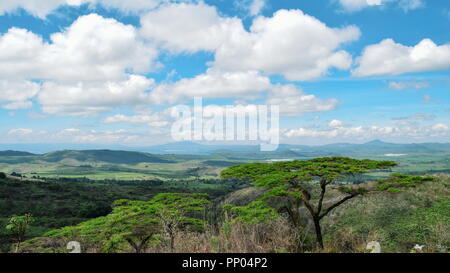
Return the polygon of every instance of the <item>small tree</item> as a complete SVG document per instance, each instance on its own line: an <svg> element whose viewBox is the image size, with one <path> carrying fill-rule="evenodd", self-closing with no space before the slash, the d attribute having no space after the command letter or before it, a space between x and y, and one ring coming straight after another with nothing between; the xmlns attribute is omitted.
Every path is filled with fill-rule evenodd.
<svg viewBox="0 0 450 273"><path fill-rule="evenodd" d="M16 240L16 245L15 252L17 253L19 250L21 243L24 241L25 237L30 225L34 220L31 214L26 214L23 216L15 216L11 217L7 226L6 227L7 230L9 230Z"/></svg>
<svg viewBox="0 0 450 273"><path fill-rule="evenodd" d="M103 236L110 239L105 241L104 250L107 252L113 252L119 246L121 242L126 241L133 249L137 253L144 253L149 242L152 238L160 232L160 225L155 215L155 208L149 202L139 201L119 200L114 203L115 207L113 212L106 217L106 221L103 230Z"/></svg>
<svg viewBox="0 0 450 273"><path fill-rule="evenodd" d="M254 163L230 167L221 173L222 177L227 178L250 178L256 186L268 189L261 199L267 201L278 207L280 212L286 212L291 223L297 230L300 226L300 220L299 209L303 204L307 209L313 222L318 244L320 248L324 248L322 231L320 221L334 209L349 200L367 192L367 189L362 186L357 187L345 185L346 178L353 177L371 171L389 169L397 164L391 161L359 160L341 157L332 157L328 158L321 158L305 161L280 162L271 164L269 163ZM333 184L337 184L338 188L344 195L340 199L325 206L325 199L328 187Z"/></svg>
<svg viewBox="0 0 450 273"><path fill-rule="evenodd" d="M204 222L197 217L194 217L197 212L203 211L206 206L210 203L206 198L207 194L196 194L174 193L162 193L164 194L159 194L152 199L153 204L155 205L156 215L160 222L164 231L169 238L169 244L171 252L174 252L174 246L176 233L180 227L188 227L201 228L204 226Z"/></svg>
<svg viewBox="0 0 450 273"><path fill-rule="evenodd" d="M196 212L202 211L209 202L206 198L207 194L164 193L156 195L150 202L121 200L115 202L115 207L114 211L108 218L110 227L106 231L116 237L119 242L119 233L132 246L136 253L140 253L145 250L147 242L155 235L162 232L168 235L170 251L174 252L175 237L177 232L180 228L193 227L198 228L204 225L203 221L196 217Z"/></svg>

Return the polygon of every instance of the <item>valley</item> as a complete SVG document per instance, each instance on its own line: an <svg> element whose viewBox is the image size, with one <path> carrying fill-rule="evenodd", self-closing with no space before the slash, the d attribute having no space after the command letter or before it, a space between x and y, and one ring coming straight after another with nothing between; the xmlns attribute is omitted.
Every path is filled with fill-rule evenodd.
<svg viewBox="0 0 450 273"><path fill-rule="evenodd" d="M444 144L399 145L375 141L364 144L340 144L317 147L281 145L277 151L269 153L256 151L252 146L234 147L206 147L195 145L197 153L189 154L154 153L121 150L64 150L40 154L8 150L0 152L0 173L4 174L0 181L0 227L6 226L11 216L29 214L36 218L27 234L27 238L31 243L23 251L44 251L43 245L36 240L53 232L113 215L117 200L132 200L138 202L149 202L160 194L206 194L211 204L205 212L206 221L220 236L224 225L235 223L237 227L246 229L254 225L238 227L244 223L226 222L222 206L229 204L244 206L239 211L252 214L259 210L263 211L264 218L274 213L259 202L257 207L250 207L266 191L256 189L250 180L235 178L224 178L222 174L231 167L255 163L272 165L314 161L318 158L330 158L351 157L355 159L368 159L380 162L396 162L392 167L358 175L339 182L340 186L370 185L381 179L389 179L393 173L439 177L437 184L411 188L395 197L403 200L402 210L395 211L385 206L375 208L370 204L355 200L336 211L346 218L326 217L327 230L331 232L327 240L340 240L339 230L333 230L332 225L355 228L366 235L363 228L355 218L358 213L352 206L361 206L372 209L374 214L363 218L367 225L379 225L380 230L390 231L397 229L393 225L380 222L376 215L388 210L392 219L403 219L402 211L406 209L408 217L416 217L414 206L423 207L425 201L419 194L427 196L429 204L443 207L428 210L424 207L420 213L447 217L448 181L450 174L450 145ZM4 228L0 228L0 251L7 252L14 240ZM403 251L406 243L389 236L393 251ZM389 192L367 199L380 200L395 207ZM280 242L279 251L297 251L294 246ZM329 193L329 203L340 195L334 186ZM202 243L213 249L212 243L215 239L211 238ZM251 249L233 248L229 251L255 251ZM281 225L283 217L274 222L270 221L271 225ZM416 219L405 218L408 223L418 224ZM312 224L306 218L302 219L307 228ZM306 242L303 251L310 249L311 243ZM167 252L167 249L152 249L157 252ZM308 212L301 208L302 216ZM301 236L310 236L309 231ZM439 193L431 194L439 188ZM268 248L263 251L276 251ZM182 143L176 146L190 145ZM266 236L279 236L274 234Z"/></svg>
<svg viewBox="0 0 450 273"><path fill-rule="evenodd" d="M211 179L218 178L220 171L230 166L253 162L273 162L289 160L305 160L318 157L335 156L344 156L361 159L388 160L394 160L400 164L393 171L412 174L433 173L450 173L450 144L395 144L376 141L363 144L337 144L314 147L310 146L282 145L274 152L259 152L257 146L219 146L184 143L142 148L142 150L161 152L157 154L146 152L107 150L67 150L38 154L26 152L10 151L0 152L0 172L9 173L19 173L29 178L45 177L50 178L85 178L95 180L138 180L161 179L159 180L204 178ZM181 151L185 148L184 153L169 154L173 151Z"/></svg>

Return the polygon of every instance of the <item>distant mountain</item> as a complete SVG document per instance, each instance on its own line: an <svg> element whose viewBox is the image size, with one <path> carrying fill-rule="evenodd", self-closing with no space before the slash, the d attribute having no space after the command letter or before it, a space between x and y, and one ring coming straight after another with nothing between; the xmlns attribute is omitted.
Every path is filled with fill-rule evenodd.
<svg viewBox="0 0 450 273"><path fill-rule="evenodd" d="M31 154L33 153L18 151L9 150L5 151L0 151L0 156L33 156L36 154Z"/></svg>
<svg viewBox="0 0 450 273"><path fill-rule="evenodd" d="M157 154L185 154L204 155L209 153L215 150L220 148L220 146L204 145L192 142L176 142L160 145L147 147L143 147L140 149L144 152L147 152Z"/></svg>
<svg viewBox="0 0 450 273"><path fill-rule="evenodd" d="M306 158L328 156L349 156L362 157L367 156L402 155L439 154L450 154L450 143L429 143L407 144L397 144L375 140L363 144L339 143L320 146L293 145L289 144L280 144L278 150L273 152L260 152L260 145L206 145L193 142L179 142L153 146L141 147L126 147L118 145L106 146L68 144L70 145L54 144L43 145L33 144L22 145L18 144L0 144L0 149L8 147L7 151L0 152L0 162L10 162L20 160L27 162L37 159L51 162L55 162L67 159L74 159L80 161L95 161L122 164L132 164L140 162L149 162L168 163L178 161L190 160L199 158L206 160L210 157L238 160L249 159L256 159L260 160L273 159ZM39 153L37 150L43 151L39 156L30 152ZM19 159L13 157L24 157ZM64 147L64 151L59 150ZM16 152L20 150L26 152Z"/></svg>
<svg viewBox="0 0 450 273"><path fill-rule="evenodd" d="M142 148L141 147L141 151L158 154L181 154L204 155L212 154L233 153L255 153L260 152L260 145L209 145L201 144L193 142L176 142L162 145L153 146Z"/></svg>
<svg viewBox="0 0 450 273"><path fill-rule="evenodd" d="M389 143L378 140L375 140L367 143L361 144L340 143L314 147L307 147L303 146L296 150L294 145L290 147L300 153L308 153L326 155L365 155L363 154L372 155L397 154L406 154L410 155L415 154L427 154L450 153L450 143L433 143L411 144L401 144Z"/></svg>
<svg viewBox="0 0 450 273"><path fill-rule="evenodd" d="M116 150L124 150L139 151L133 148L121 145L108 145L73 143L26 143L24 144L0 144L0 150L6 151L4 150L24 151L35 154L43 154L55 151L64 150L93 150L97 149L97 150L101 149Z"/></svg>
<svg viewBox="0 0 450 273"><path fill-rule="evenodd" d="M38 159L49 162L58 162L67 159L72 159L83 162L103 162L115 164L126 164L149 163L174 163L175 161L165 159L164 156L138 152L128 151L97 150L88 150L80 151L67 150L63 151L60 151L48 153L41 156Z"/></svg>

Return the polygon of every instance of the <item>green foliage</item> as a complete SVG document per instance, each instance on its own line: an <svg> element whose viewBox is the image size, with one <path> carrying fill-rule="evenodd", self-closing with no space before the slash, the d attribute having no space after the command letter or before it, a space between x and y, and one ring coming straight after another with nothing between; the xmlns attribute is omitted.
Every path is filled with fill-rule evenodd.
<svg viewBox="0 0 450 273"><path fill-rule="evenodd" d="M450 246L450 211L449 186L446 187L443 179L435 178L435 183L423 183L411 188L405 188L400 192L394 195L383 192L369 195L363 199L355 200L339 208L335 215L326 219L324 224L328 230L327 241L331 244L343 238L342 230L352 231L354 234L348 234L346 244L351 244L351 239L366 242L374 240L381 242L383 252L409 252L417 244L426 246L426 251L435 252L442 251L446 249L439 249L440 246L444 248ZM398 188L390 188L396 190Z"/></svg>
<svg viewBox="0 0 450 273"><path fill-rule="evenodd" d="M370 171L388 169L396 165L396 162L388 161L360 160L341 157L331 157L327 158L320 158L304 161L279 162L271 164L267 163L255 163L233 166L221 172L223 178L231 178L231 177L251 179L256 186L269 189L261 199L271 199L279 197L298 199L302 198L302 194L306 194L304 185L307 185L317 181L325 185L340 181L340 180ZM353 188L341 187L340 191L347 194L364 194L367 190L361 188L355 189Z"/></svg>
<svg viewBox="0 0 450 273"><path fill-rule="evenodd" d="M112 210L111 205L106 202L103 203L99 202L98 203L92 202L85 202L87 203L82 203L80 206L79 211L77 216L81 218L94 218L102 216L109 214Z"/></svg>
<svg viewBox="0 0 450 273"><path fill-rule="evenodd" d="M257 200L252 202L245 206L239 206L225 205L224 209L232 214L233 220L235 222L241 222L249 224L262 223L267 223L274 220L276 218L280 215L271 207L267 203Z"/></svg>
<svg viewBox="0 0 450 273"><path fill-rule="evenodd" d="M84 244L93 248L99 248L101 252L110 253L120 251L127 251L127 246L131 246L137 253L142 252L151 241L158 240L160 235L164 232L164 225L168 218L174 217L180 225L175 227L189 228L190 227L198 228L204 226L204 222L193 214L195 212L201 212L209 202L204 194L165 193L156 195L151 201L142 201L120 200L114 202L114 208L112 212L106 216L87 221L72 227L67 227L49 232L44 236L58 238L63 238L67 240L78 240L84 242Z"/></svg>
<svg viewBox="0 0 450 273"><path fill-rule="evenodd" d="M389 226L385 227L387 240L394 242L398 242L399 247L406 248L415 244L428 245L433 241L438 242L443 239L442 246L445 247L450 244L449 236L439 232L448 232L450 227L450 198L445 200L441 200L432 204L431 207L424 207L416 209L402 215L398 215L398 219ZM442 230L432 230L439 225L442 225Z"/></svg>
<svg viewBox="0 0 450 273"><path fill-rule="evenodd" d="M20 245L24 240L31 223L33 223L34 220L31 214L26 214L22 216L14 216L10 218L8 224L6 225L6 229L10 232L15 239L17 244L16 245L16 250L14 251L18 252Z"/></svg>
<svg viewBox="0 0 450 273"><path fill-rule="evenodd" d="M8 230L14 235L18 237L23 237L26 233L29 227L29 226L34 220L31 214L27 214L23 216L15 216L11 217L8 224L6 227L7 231Z"/></svg>
<svg viewBox="0 0 450 273"><path fill-rule="evenodd" d="M317 179L328 181L336 181L343 178L369 172L369 171L389 169L397 165L395 162L389 161L359 160L342 157L331 157L327 158L319 158L306 161L298 161L270 163L255 163L233 166L221 172L222 177L227 178L233 177L240 178L247 178L252 180L256 186L272 188L294 181L301 181L305 182Z"/></svg>
<svg viewBox="0 0 450 273"><path fill-rule="evenodd" d="M395 188L391 188L387 189L387 192L394 193L398 193L402 192L402 190Z"/></svg>
<svg viewBox="0 0 450 273"><path fill-rule="evenodd" d="M184 193L162 193L157 195L153 198L151 202L155 205L161 208L166 209L176 210L186 212L199 211L203 210L206 205L211 203L206 199L208 195L199 193L192 194Z"/></svg>
<svg viewBox="0 0 450 273"><path fill-rule="evenodd" d="M392 193L396 193L401 192L400 188L411 188L426 182L434 181L436 179L433 177L414 176L402 174L393 174L387 179L381 180L377 182L377 187L375 188L379 191L387 191Z"/></svg>

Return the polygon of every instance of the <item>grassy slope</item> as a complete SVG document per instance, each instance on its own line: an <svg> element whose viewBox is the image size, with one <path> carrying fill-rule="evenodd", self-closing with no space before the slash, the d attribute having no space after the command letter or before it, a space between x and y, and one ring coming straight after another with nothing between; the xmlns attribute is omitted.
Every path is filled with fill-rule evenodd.
<svg viewBox="0 0 450 273"><path fill-rule="evenodd" d="M442 251L439 246L450 248L450 237L449 233L450 227L450 176L443 175L438 182L426 183L415 188L408 189L400 193L392 193L374 194L355 199L336 209L331 217L325 218L325 232L328 251L349 252L363 249L366 243L373 240L381 242L383 252L409 252L415 244L426 245L425 251L435 252Z"/></svg>

